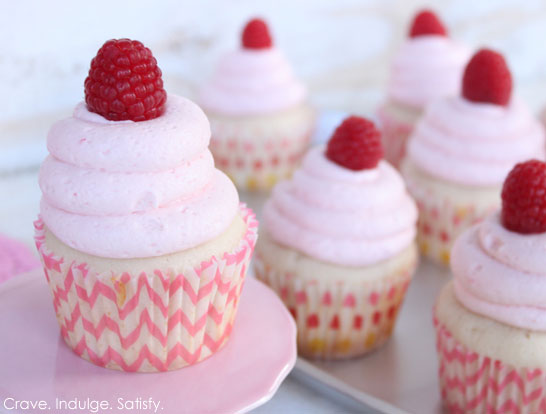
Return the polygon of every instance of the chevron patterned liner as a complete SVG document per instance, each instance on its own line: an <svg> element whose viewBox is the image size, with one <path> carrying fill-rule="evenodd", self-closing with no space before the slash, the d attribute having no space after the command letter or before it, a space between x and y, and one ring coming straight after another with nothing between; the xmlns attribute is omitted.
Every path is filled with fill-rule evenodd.
<svg viewBox="0 0 546 414"><path fill-rule="evenodd" d="M398 312L401 306L411 279L416 263L396 273L372 282L352 283L340 276L333 275L329 280L317 279L303 280L295 275L278 271L257 253L254 259L254 266L256 278L262 281L274 290L288 308L296 321L298 332L298 352L308 357L322 359L342 359L362 355L378 347L390 338L395 325Z"/></svg>
<svg viewBox="0 0 546 414"><path fill-rule="evenodd" d="M210 147L218 167L229 176L238 188L242 189L263 191L271 189L278 181L289 178L299 163L309 143L312 132L307 125L295 126L293 130L286 129L269 131L270 138L265 138L268 134L263 130L253 130L237 129L233 126L218 121L214 124Z"/></svg>
<svg viewBox="0 0 546 414"><path fill-rule="evenodd" d="M53 304L63 339L76 354L97 365L108 368L126 371L151 372L173 370L194 364L210 356L226 343L232 328L243 283L257 237L257 221L252 211L241 204L241 214L247 224L247 230L237 249L220 257L214 257L195 268L176 274L171 269L156 269L152 274L106 273L98 274L85 263L79 263L67 257L62 257L49 250L45 243L45 227L40 217L35 223L35 240L44 268L45 275L53 296Z"/></svg>
<svg viewBox="0 0 546 414"><path fill-rule="evenodd" d="M446 327L439 323L435 316L434 323L436 330L437 347L439 358L439 373L441 393L444 404L451 414L546 414L546 373L541 367L520 368L508 365L499 360L495 360L475 352L460 343L454 338Z"/></svg>

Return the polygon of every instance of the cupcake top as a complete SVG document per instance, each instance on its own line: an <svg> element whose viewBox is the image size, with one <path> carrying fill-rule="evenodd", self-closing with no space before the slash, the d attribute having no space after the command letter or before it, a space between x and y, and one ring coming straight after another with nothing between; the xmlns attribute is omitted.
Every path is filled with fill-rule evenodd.
<svg viewBox="0 0 546 414"><path fill-rule="evenodd" d="M450 39L444 25L431 10L423 10L416 15L409 32L408 37L398 51L392 63L388 88L388 95L391 100L406 105L420 109L430 102L440 97L456 95L459 90L464 66L470 56L469 50Z"/></svg>
<svg viewBox="0 0 546 414"><path fill-rule="evenodd" d="M212 78L200 91L199 101L205 110L223 115L234 116L241 116L267 114L288 109L303 103L306 98L306 90L302 83L296 79L290 65L281 51L274 46L266 23L260 19L251 19L245 27L242 36L241 48L226 55L220 61Z"/></svg>
<svg viewBox="0 0 546 414"><path fill-rule="evenodd" d="M538 159L515 165L506 180L502 192L502 210L489 216L486 220L469 229L456 240L451 254L451 267L455 278L454 283L456 296L463 305L472 311L498 321L521 328L542 331L546 331L546 270L544 266L544 258L546 254L546 164Z"/></svg>
<svg viewBox="0 0 546 414"><path fill-rule="evenodd" d="M473 56L465 69L461 96L444 98L431 103L427 108L423 117L415 128L408 145L408 158L422 170L435 177L464 185L483 186L491 186L500 185L510 170L517 162L533 157L543 159L545 155L544 131L539 121L533 117L526 105L522 101L512 97L512 81L510 72L502 55L491 50L482 49Z"/></svg>
<svg viewBox="0 0 546 414"><path fill-rule="evenodd" d="M41 215L48 229L68 246L89 254L111 258L133 258L159 256L194 247L214 238L226 230L237 214L239 200L234 185L223 173L216 169L209 149L210 129L207 118L198 106L187 99L165 93L162 86L161 73L150 51L139 42L124 39L107 41L93 60L86 85L86 102L77 105L72 116L53 125L48 134L47 145L50 154L41 167L39 181L42 192Z"/></svg>
<svg viewBox="0 0 546 414"><path fill-rule="evenodd" d="M403 181L395 169L382 159L381 137L373 123L362 118L352 116L344 120L334 133L327 145L313 148L304 157L301 168L296 171L292 179L278 184L264 207L264 222L272 238L279 243L293 248L318 260L344 266L368 266L392 257L410 245L414 239L417 211L414 203L406 191Z"/></svg>

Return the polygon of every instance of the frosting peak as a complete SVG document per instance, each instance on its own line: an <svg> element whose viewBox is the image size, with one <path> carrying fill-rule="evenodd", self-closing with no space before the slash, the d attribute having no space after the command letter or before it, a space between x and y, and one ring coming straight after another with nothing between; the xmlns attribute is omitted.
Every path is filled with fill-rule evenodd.
<svg viewBox="0 0 546 414"><path fill-rule="evenodd" d="M304 158L301 169L295 172L292 180L283 182L276 186L271 197L264 206L264 218L267 228L273 239L280 243L294 248L319 260L346 266L366 266L390 258L411 244L414 238L417 212L414 202L407 193L401 177L389 164L382 160L375 169L355 171L344 168L328 160L324 154L325 148L321 146L311 149Z"/></svg>
<svg viewBox="0 0 546 414"><path fill-rule="evenodd" d="M214 162L208 147L211 129L204 114L197 106L187 99L171 95L167 101L165 113L160 117L144 122L111 122L88 111L83 103L77 106L72 117L56 123L48 133L48 147L50 154L42 164L39 181L42 192L41 215L49 230L70 247L97 256L115 258L129 258L159 256L194 247L219 235L227 228L237 213L238 195L231 181L222 173L214 168Z"/></svg>
<svg viewBox="0 0 546 414"><path fill-rule="evenodd" d="M391 66L390 81L388 87L388 95L393 100L413 107L422 108L430 102L440 97L457 95L460 91L461 81L465 64L470 55L469 50L443 35L422 35L407 39L398 51Z"/></svg>
<svg viewBox="0 0 546 414"><path fill-rule="evenodd" d="M504 179L515 164L529 158L545 159L544 131L541 125L532 115L528 109L521 101L514 99L508 107L492 104L471 102L461 97L452 97L438 100L429 105L424 115L414 130L408 145L408 157L422 170L436 177L460 184L482 186L501 185Z"/></svg>
<svg viewBox="0 0 546 414"><path fill-rule="evenodd" d="M204 109L218 114L240 116L264 114L284 110L303 103L306 97L305 87L295 78L290 65L282 53L277 49L273 47L265 49L241 49L227 55L221 60L210 82L201 89L199 100Z"/></svg>
<svg viewBox="0 0 546 414"><path fill-rule="evenodd" d="M455 292L458 299L470 310L507 324L526 329L546 331L546 270L544 266L544 256L546 252L546 233L531 235L524 235L505 230L501 223L499 213L490 216L482 222L469 229L455 242L452 252L451 266L455 279Z"/></svg>

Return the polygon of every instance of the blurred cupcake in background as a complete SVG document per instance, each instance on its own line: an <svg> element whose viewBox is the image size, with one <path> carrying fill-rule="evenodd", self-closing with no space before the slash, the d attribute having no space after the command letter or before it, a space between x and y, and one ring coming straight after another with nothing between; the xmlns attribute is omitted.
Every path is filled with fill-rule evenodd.
<svg viewBox="0 0 546 414"><path fill-rule="evenodd" d="M390 76L387 92L387 101L378 109L378 117L381 123L386 160L397 167L405 154L406 142L416 123L421 116L426 105L437 98L456 95L459 91L462 74L464 66L470 57L470 51L465 47L457 43L448 37L448 33L444 25L433 11L423 10L415 16L406 40L396 54L391 66Z"/></svg>
<svg viewBox="0 0 546 414"><path fill-rule="evenodd" d="M417 202L419 209L419 229L418 240L423 253L433 259L445 264L449 263L449 253L453 240L466 228L480 220L500 205L500 191L503 181L510 170L516 163L529 158L545 159L544 129L523 102L512 96L512 77L503 56L495 51L483 49L475 54L466 67L460 96L441 99L429 105L426 112L409 139L407 156L401 168L409 189Z"/></svg>
<svg viewBox="0 0 546 414"><path fill-rule="evenodd" d="M212 131L211 150L219 167L228 174L239 188L251 190L265 190L270 188L280 179L287 178L297 165L308 145L314 124L315 113L307 103L307 94L304 85L295 78L291 66L280 50L275 47L266 24L262 19L251 19L243 30L240 48L228 54L221 59L212 78L200 91L199 102L209 117Z"/></svg>
<svg viewBox="0 0 546 414"><path fill-rule="evenodd" d="M546 412L546 271L544 264L544 247L546 243L546 163L536 160L531 160L515 166L506 179L502 192L502 209L464 232L454 243L451 264L453 278L440 293L434 311L434 320L436 329L441 393L446 408L452 413L509 413L534 414Z"/></svg>
<svg viewBox="0 0 546 414"><path fill-rule="evenodd" d="M381 136L373 123L363 118L353 116L344 120L337 128L326 146L313 147L304 157L301 168L296 171L292 179L278 184L264 207L263 215L264 221L255 259L255 275L274 289L294 316L298 327L298 347L301 354L309 357L329 359L353 357L364 354L385 342L391 335L398 312L417 264L417 250L415 242L417 210L398 172L382 158Z"/></svg>

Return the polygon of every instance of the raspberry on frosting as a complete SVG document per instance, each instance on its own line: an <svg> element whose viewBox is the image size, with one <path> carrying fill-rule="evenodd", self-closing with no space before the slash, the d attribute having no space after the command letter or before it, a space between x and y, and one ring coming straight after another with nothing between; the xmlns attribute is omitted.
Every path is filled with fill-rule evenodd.
<svg viewBox="0 0 546 414"><path fill-rule="evenodd" d="M517 164L508 175L504 183L502 191L502 205L501 218L503 226L507 229L516 232L524 234L541 233L546 232L546 163L538 160L530 160L525 162Z"/></svg>
<svg viewBox="0 0 546 414"><path fill-rule="evenodd" d="M466 66L463 77L462 92L463 97L470 101L495 104L505 106L509 104L512 90L512 79L510 71L503 56L499 53L489 49L481 49L473 56Z"/></svg>
<svg viewBox="0 0 546 414"><path fill-rule="evenodd" d="M409 32L409 37L415 37L427 35L432 35L447 36L448 34L446 29L442 22L434 12L430 10L426 9L421 11L415 16Z"/></svg>
<svg viewBox="0 0 546 414"><path fill-rule="evenodd" d="M151 51L140 42L128 39L121 39L117 40L109 40L101 47L92 61L88 76L85 81L85 100L89 111L97 113L109 120L116 121L128 120L137 121L144 121L159 117L164 112L167 95L163 87L162 73Z"/></svg>
<svg viewBox="0 0 546 414"><path fill-rule="evenodd" d="M247 23L243 31L242 36L242 44L243 48L248 49L266 49L272 47L272 39L270 35L268 27L264 20L258 18L254 18Z"/></svg>
<svg viewBox="0 0 546 414"><path fill-rule="evenodd" d="M376 128L373 122L361 117L355 116L350 116L343 121L337 128L327 144L326 155L328 159L341 166L355 171L375 168L383 156L383 149L381 139L381 134Z"/></svg>

